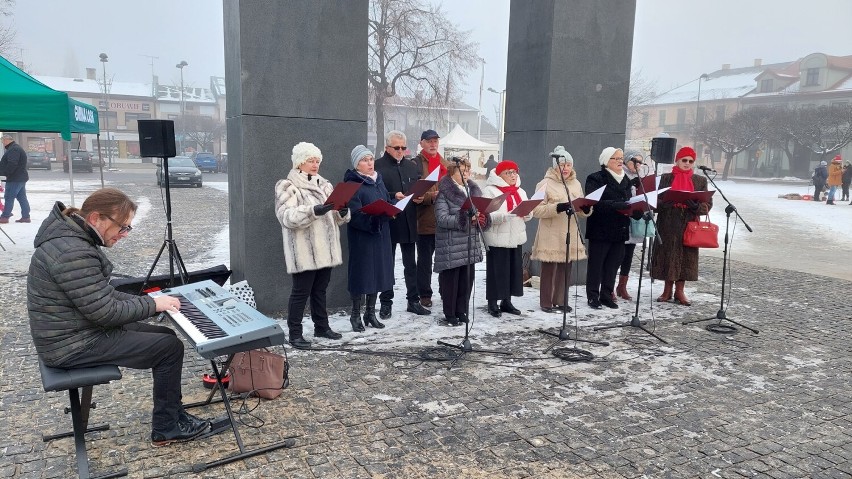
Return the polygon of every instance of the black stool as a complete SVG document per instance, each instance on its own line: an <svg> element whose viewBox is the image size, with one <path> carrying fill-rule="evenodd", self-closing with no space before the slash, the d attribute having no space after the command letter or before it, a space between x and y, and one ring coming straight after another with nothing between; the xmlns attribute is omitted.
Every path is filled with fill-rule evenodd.
<svg viewBox="0 0 852 479"><path fill-rule="evenodd" d="M108 424L88 428L89 412L97 406L91 401L93 385L104 384L123 378L120 371L116 365L105 365L87 368L67 369L47 367L39 356L39 366L44 390L48 392L68 390L70 402L70 408L64 409L66 414L70 411L72 418L73 432L68 432L43 436L43 442L66 437L74 436L79 478L87 479L102 479L127 476L127 469L96 476L90 475L84 434L88 432L109 430ZM82 401L80 394L80 388L82 388Z"/></svg>

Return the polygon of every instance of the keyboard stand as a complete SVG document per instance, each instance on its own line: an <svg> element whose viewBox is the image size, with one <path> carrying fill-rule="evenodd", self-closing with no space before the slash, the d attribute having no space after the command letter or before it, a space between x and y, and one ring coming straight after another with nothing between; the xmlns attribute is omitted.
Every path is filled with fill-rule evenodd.
<svg viewBox="0 0 852 479"><path fill-rule="evenodd" d="M227 370L235 355L234 352L227 357L221 372L217 366L215 360L211 359L211 363L216 381L206 401L197 402L185 405L185 409L208 405L220 400L212 401L217 388L220 392L221 400L225 406L229 425L212 430L203 436L215 434L229 427L232 429L239 448L240 453L221 459L205 463L198 463L193 465L193 472L199 473L208 469L242 460L285 447L289 448L295 445L295 438L289 438L252 450L246 450L234 419L229 396L222 382L223 372Z"/></svg>

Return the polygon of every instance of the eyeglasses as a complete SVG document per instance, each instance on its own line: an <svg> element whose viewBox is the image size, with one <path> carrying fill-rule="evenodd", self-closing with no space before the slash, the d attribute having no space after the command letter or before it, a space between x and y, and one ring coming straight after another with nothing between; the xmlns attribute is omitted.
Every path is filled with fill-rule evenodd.
<svg viewBox="0 0 852 479"><path fill-rule="evenodd" d="M506 170L500 173L502 175L504 174L508 176L518 176L518 171L512 170Z"/></svg>
<svg viewBox="0 0 852 479"><path fill-rule="evenodd" d="M389 145L385 147L387 148L394 149L394 150L399 151L406 149L406 146L389 146Z"/></svg>
<svg viewBox="0 0 852 479"><path fill-rule="evenodd" d="M624 161L624 158L622 157L611 157L610 160Z"/></svg>
<svg viewBox="0 0 852 479"><path fill-rule="evenodd" d="M104 214L101 215L105 217L117 225L120 226L119 233L120 234L128 233L132 231L133 227L130 225L123 225L112 218L108 215Z"/></svg>
<svg viewBox="0 0 852 479"><path fill-rule="evenodd" d="M691 164L695 162L695 160L693 159L687 159L683 158L685 159L681 159L682 162Z"/></svg>

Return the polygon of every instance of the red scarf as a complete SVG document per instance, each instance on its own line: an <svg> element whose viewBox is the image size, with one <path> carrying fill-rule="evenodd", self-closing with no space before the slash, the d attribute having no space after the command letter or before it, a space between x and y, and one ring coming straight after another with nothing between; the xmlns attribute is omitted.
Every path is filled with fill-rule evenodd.
<svg viewBox="0 0 852 479"><path fill-rule="evenodd" d="M439 179L444 177L446 175L447 171L446 167L443 165L442 158L440 153L436 153L434 157L429 157L425 150L420 153L427 159L428 163L428 170L427 174L432 172L436 167L440 167L439 174Z"/></svg>
<svg viewBox="0 0 852 479"><path fill-rule="evenodd" d="M498 186L497 187L502 193L507 194L506 201L507 211L511 212L522 200L518 190L519 189L517 185L504 186L506 187Z"/></svg>
<svg viewBox="0 0 852 479"><path fill-rule="evenodd" d="M692 179L694 171L693 169L684 170L676 166L672 169L673 179L670 189L675 190L693 192L694 190L694 185Z"/></svg>

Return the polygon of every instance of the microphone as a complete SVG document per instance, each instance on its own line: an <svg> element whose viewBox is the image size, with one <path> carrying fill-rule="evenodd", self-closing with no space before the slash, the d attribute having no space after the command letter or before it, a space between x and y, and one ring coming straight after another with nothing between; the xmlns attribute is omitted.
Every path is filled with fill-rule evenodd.
<svg viewBox="0 0 852 479"><path fill-rule="evenodd" d="M451 159L450 160L456 163L459 163L463 161L463 157L453 156L449 158Z"/></svg>
<svg viewBox="0 0 852 479"><path fill-rule="evenodd" d="M644 162L639 160L635 158L630 158L629 161L635 163L633 164L637 164L644 165Z"/></svg>
<svg viewBox="0 0 852 479"><path fill-rule="evenodd" d="M701 165L703 166L698 166L698 170L699 169L705 172L709 172L716 173L716 172L717 171L712 168L705 166Z"/></svg>
<svg viewBox="0 0 852 479"><path fill-rule="evenodd" d="M551 157L555 159L563 158L565 156L558 154L550 154Z"/></svg>

